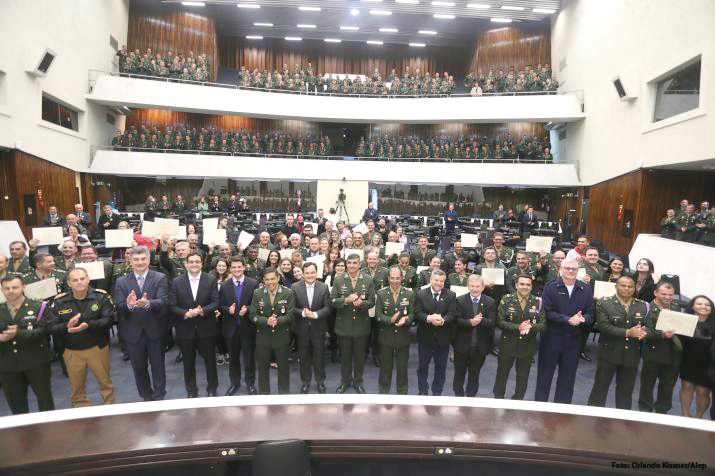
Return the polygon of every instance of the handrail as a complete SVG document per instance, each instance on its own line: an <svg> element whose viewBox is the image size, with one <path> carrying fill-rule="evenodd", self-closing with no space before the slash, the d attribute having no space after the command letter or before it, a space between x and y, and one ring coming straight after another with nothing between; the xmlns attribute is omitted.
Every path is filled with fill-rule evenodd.
<svg viewBox="0 0 715 476"><path fill-rule="evenodd" d="M576 161L568 161L554 162L546 160L524 159L486 159L436 158L402 158L346 156L340 155L274 154L249 153L194 150L174 149L161 149L134 147L110 146L91 146L93 158L96 151L101 150L135 152L170 153L222 156L249 157L296 159L323 160L379 161L398 162L472 163L521 164L576 164Z"/></svg>

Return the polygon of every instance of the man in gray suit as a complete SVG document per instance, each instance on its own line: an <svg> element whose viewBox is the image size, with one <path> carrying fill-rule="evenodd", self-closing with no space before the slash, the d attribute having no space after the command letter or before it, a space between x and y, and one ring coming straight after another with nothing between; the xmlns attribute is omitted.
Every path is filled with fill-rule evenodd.
<svg viewBox="0 0 715 476"><path fill-rule="evenodd" d="M120 337L126 342L139 394L145 401L162 400L166 392L166 381L162 340L166 332L167 323L165 313L168 304L168 282L163 274L149 269L150 256L147 247L136 247L131 250L131 272L117 280L114 291L114 298L118 312ZM147 369L147 359L151 367L151 382Z"/></svg>
<svg viewBox="0 0 715 476"><path fill-rule="evenodd" d="M294 331L297 335L298 347L300 359L300 369L302 384L301 393L308 394L312 374L314 369L318 393L325 393L324 338L327 328L327 318L331 311L329 289L326 284L317 280L317 265L312 262L306 262L303 266L303 280L297 282L292 285L292 290L295 296L294 322Z"/></svg>

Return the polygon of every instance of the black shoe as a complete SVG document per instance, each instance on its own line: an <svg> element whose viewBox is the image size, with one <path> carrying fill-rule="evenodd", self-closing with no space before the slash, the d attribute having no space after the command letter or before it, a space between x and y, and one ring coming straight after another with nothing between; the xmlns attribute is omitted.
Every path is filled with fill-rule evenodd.
<svg viewBox="0 0 715 476"><path fill-rule="evenodd" d="M122 360L125 361L125 362L130 360L130 357L128 353L124 353L122 357Z"/></svg>
<svg viewBox="0 0 715 476"><path fill-rule="evenodd" d="M373 358L373 362L376 367L380 367L381 363L381 360L379 356L378 355L374 355Z"/></svg>
<svg viewBox="0 0 715 476"><path fill-rule="evenodd" d="M350 388L348 387L350 386L341 384L342 385L338 386L335 392L337 394L343 394Z"/></svg>
<svg viewBox="0 0 715 476"><path fill-rule="evenodd" d="M366 391L362 385L360 384L354 387L356 391L356 393L361 394L365 394L366 392Z"/></svg>
<svg viewBox="0 0 715 476"><path fill-rule="evenodd" d="M198 397L198 393L197 391L195 392L188 392L187 394L187 398L196 398Z"/></svg>
<svg viewBox="0 0 715 476"><path fill-rule="evenodd" d="M493 349L491 352L491 354L498 357L499 356L499 352L498 349Z"/></svg>
<svg viewBox="0 0 715 476"><path fill-rule="evenodd" d="M181 363L183 360L183 355L184 354L180 353L176 356L175 361L175 363Z"/></svg>
<svg viewBox="0 0 715 476"><path fill-rule="evenodd" d="M300 390L301 394L307 394L309 390L309 384L303 384Z"/></svg>
<svg viewBox="0 0 715 476"><path fill-rule="evenodd" d="M588 353L584 352L580 352L579 357L584 360L591 363L592 359Z"/></svg>
<svg viewBox="0 0 715 476"><path fill-rule="evenodd" d="M257 395L257 391L255 387L256 386L251 385L249 386L248 387L248 394L251 395Z"/></svg>
<svg viewBox="0 0 715 476"><path fill-rule="evenodd" d="M225 394L225 396L231 396L235 394L240 386L240 384L236 384L238 385L231 385L228 389Z"/></svg>
<svg viewBox="0 0 715 476"><path fill-rule="evenodd" d="M338 361L338 353L337 349L332 349L331 352L331 362L333 363L337 363Z"/></svg>
<svg viewBox="0 0 715 476"><path fill-rule="evenodd" d="M319 394L325 394L326 392L326 388L324 384L322 383L318 383L317 385L317 389Z"/></svg>
<svg viewBox="0 0 715 476"><path fill-rule="evenodd" d="M216 397L217 395L217 394L216 390L211 390L207 391L207 396L210 397Z"/></svg>

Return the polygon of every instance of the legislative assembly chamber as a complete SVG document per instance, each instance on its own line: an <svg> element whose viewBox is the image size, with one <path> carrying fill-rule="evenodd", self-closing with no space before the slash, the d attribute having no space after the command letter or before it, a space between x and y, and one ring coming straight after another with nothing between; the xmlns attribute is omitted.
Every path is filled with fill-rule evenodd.
<svg viewBox="0 0 715 476"><path fill-rule="evenodd" d="M714 0L0 0L0 475L301 476L715 474L715 37Z"/></svg>

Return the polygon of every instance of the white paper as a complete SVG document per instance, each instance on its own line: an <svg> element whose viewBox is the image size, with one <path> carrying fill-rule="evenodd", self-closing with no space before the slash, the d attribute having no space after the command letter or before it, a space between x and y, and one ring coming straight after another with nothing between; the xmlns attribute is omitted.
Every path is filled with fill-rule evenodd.
<svg viewBox="0 0 715 476"><path fill-rule="evenodd" d="M266 248L259 248L258 251L258 258L263 260L266 261L267 261L270 250Z"/></svg>
<svg viewBox="0 0 715 476"><path fill-rule="evenodd" d="M155 223L153 222L147 221L143 221L142 223L141 234L143 236L151 238L156 236L155 227Z"/></svg>
<svg viewBox="0 0 715 476"><path fill-rule="evenodd" d="M579 280L583 280L586 275L587 277L587 273L585 268L579 268L576 279Z"/></svg>
<svg viewBox="0 0 715 476"><path fill-rule="evenodd" d="M541 236L535 236L531 235L526 241L526 251L529 252L540 253L542 250L550 254L553 241L553 237Z"/></svg>
<svg viewBox="0 0 715 476"><path fill-rule="evenodd" d="M290 248L288 249L283 249L279 250L279 253L281 260L286 259L287 259L291 260L293 252L297 250Z"/></svg>
<svg viewBox="0 0 715 476"><path fill-rule="evenodd" d="M322 263L325 261L326 257L327 256L322 254L320 255L314 256L306 258L306 262Z"/></svg>
<svg viewBox="0 0 715 476"><path fill-rule="evenodd" d="M203 232L205 233L207 229L216 229L218 228L218 224L219 218L204 218L202 221Z"/></svg>
<svg viewBox="0 0 715 476"><path fill-rule="evenodd" d="M15 241L19 241L23 243L27 246L27 242L21 230L17 221L4 220L0 222L0 252L9 257L9 244Z"/></svg>
<svg viewBox="0 0 715 476"><path fill-rule="evenodd" d="M53 297L57 294L57 284L55 278L48 278L44 280L25 285L25 296L31 299L38 300L44 300L48 298Z"/></svg>
<svg viewBox="0 0 715 476"><path fill-rule="evenodd" d="M244 231L241 231L237 241L237 245L240 245L243 250L246 250L253 240L254 240L255 236L251 234Z"/></svg>
<svg viewBox="0 0 715 476"><path fill-rule="evenodd" d="M460 240L463 248L477 248L479 241L479 235L473 234L462 233Z"/></svg>
<svg viewBox="0 0 715 476"><path fill-rule="evenodd" d="M416 272L418 275L423 271L429 269L429 266L418 266Z"/></svg>
<svg viewBox="0 0 715 476"><path fill-rule="evenodd" d="M338 221L340 221L339 216L334 214L328 214L324 215L324 217L327 221L331 221L333 224L335 229L337 229L336 224L337 226Z"/></svg>
<svg viewBox="0 0 715 476"><path fill-rule="evenodd" d="M616 282L601 281L597 280L594 284L594 294L593 292L594 299L599 299L612 296L616 294Z"/></svg>
<svg viewBox="0 0 715 476"><path fill-rule="evenodd" d="M451 291L455 292L457 298L469 292L468 287L464 286L451 286L450 289Z"/></svg>
<svg viewBox="0 0 715 476"><path fill-rule="evenodd" d="M0 304L5 303L6 301L6 299L3 293L1 291L0 294Z"/></svg>
<svg viewBox="0 0 715 476"><path fill-rule="evenodd" d="M180 241L188 239L187 238L187 227L188 226L184 225L183 226L179 226L177 229L177 234L172 237L175 238Z"/></svg>
<svg viewBox="0 0 715 476"><path fill-rule="evenodd" d="M431 286L431 284L426 284L422 286L421 285L421 289L425 289Z"/></svg>
<svg viewBox="0 0 715 476"><path fill-rule="evenodd" d="M154 221L155 226L154 229L156 236L160 237L164 235L167 235L171 237L178 235L179 221L178 219L155 218Z"/></svg>
<svg viewBox="0 0 715 476"><path fill-rule="evenodd" d="M344 249L342 250L343 258L348 259L346 258L352 254L356 254L359 255L361 262L364 258L364 251L360 249Z"/></svg>
<svg viewBox="0 0 715 476"><path fill-rule="evenodd" d="M660 312L655 328L656 330L665 331L675 331L676 334L693 337L698 321L698 316L665 309Z"/></svg>
<svg viewBox="0 0 715 476"><path fill-rule="evenodd" d="M127 248L132 247L133 243L133 231L130 229L124 229L120 230L105 230L105 248Z"/></svg>
<svg viewBox="0 0 715 476"><path fill-rule="evenodd" d="M360 224L356 226L352 229L353 233L355 232L359 232L363 234L363 235L368 233L368 229L367 225L363 222L360 223Z"/></svg>
<svg viewBox="0 0 715 476"><path fill-rule="evenodd" d="M37 228L32 228L32 232L33 238L39 240L39 246L53 245L57 245L62 244L64 238L63 231L62 227L41 227Z"/></svg>
<svg viewBox="0 0 715 476"><path fill-rule="evenodd" d="M389 257L395 254L399 255L403 250L404 252L404 243L399 243L389 242L385 244L385 257Z"/></svg>
<svg viewBox="0 0 715 476"><path fill-rule="evenodd" d="M206 245L213 243L216 245L224 244L226 241L226 229L208 228L210 229L204 229L203 234L203 244Z"/></svg>
<svg viewBox="0 0 715 476"><path fill-rule="evenodd" d="M94 261L96 262L80 263L76 263L75 266L77 268L82 268L86 270L89 276L89 280L100 280L105 278L104 271L104 266L102 261Z"/></svg>
<svg viewBox="0 0 715 476"><path fill-rule="evenodd" d="M504 285L504 268L482 268L481 275L485 284L488 285L492 284L495 285Z"/></svg>

